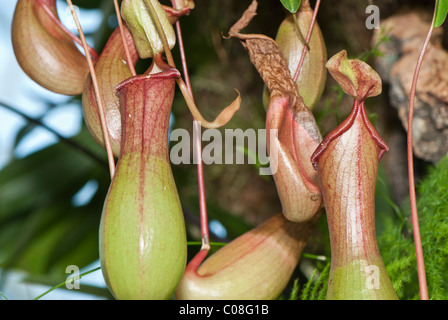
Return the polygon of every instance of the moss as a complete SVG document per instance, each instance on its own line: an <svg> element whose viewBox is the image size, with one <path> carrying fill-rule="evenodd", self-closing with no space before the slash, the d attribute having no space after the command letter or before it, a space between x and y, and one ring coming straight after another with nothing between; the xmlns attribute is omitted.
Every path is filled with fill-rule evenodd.
<svg viewBox="0 0 448 320"><path fill-rule="evenodd" d="M443 300L448 299L448 253L448 221L447 217L448 207L448 189L446 185L448 178L448 157L444 156L439 163L430 169L426 177L421 182L417 188L419 223L427 277L429 297L435 300ZM383 259L398 295L402 299L419 299L419 293L414 244L412 236L412 226L409 219L410 214L408 209L403 209L408 219L391 222L385 226L383 232L378 238L380 248L382 253Z"/></svg>

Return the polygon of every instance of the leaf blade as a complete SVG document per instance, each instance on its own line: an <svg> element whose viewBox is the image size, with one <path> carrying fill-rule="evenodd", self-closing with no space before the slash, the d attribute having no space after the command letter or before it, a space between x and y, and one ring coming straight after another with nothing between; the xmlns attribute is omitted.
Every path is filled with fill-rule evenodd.
<svg viewBox="0 0 448 320"><path fill-rule="evenodd" d="M300 7L301 1L302 0L280 0L283 5L287 10L293 14L297 12L298 8Z"/></svg>
<svg viewBox="0 0 448 320"><path fill-rule="evenodd" d="M448 11L448 0L437 0L435 9L434 26L434 27L438 27L442 25L444 22L446 18Z"/></svg>

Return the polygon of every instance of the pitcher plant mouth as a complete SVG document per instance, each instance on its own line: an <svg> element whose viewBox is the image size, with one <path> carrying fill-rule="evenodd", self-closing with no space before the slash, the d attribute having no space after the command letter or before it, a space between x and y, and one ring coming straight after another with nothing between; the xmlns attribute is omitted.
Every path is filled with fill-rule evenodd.
<svg viewBox="0 0 448 320"><path fill-rule="evenodd" d="M315 170L317 170L317 164L319 159L326 150L331 142L338 138L350 129L353 125L357 117L360 116L363 122L374 141L377 143L380 148L378 155L378 161L380 161L385 153L390 150L386 143L379 134L376 129L369 120L365 110L365 101L355 100L352 110L350 114L347 119L342 122L338 127L329 133L319 145L311 157L311 161Z"/></svg>
<svg viewBox="0 0 448 320"><path fill-rule="evenodd" d="M118 95L122 89L127 86L136 82L145 81L152 79L156 80L157 79L177 79L181 77L180 73L177 69L173 68L166 63L163 59L161 54L159 54L154 57L154 60L149 69L142 75L138 75L129 78L123 81L117 85L116 90Z"/></svg>

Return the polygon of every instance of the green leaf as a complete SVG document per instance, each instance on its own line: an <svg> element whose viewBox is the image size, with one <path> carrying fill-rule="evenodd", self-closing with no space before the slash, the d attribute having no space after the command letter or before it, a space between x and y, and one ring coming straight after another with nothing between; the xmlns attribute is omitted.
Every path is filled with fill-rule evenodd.
<svg viewBox="0 0 448 320"><path fill-rule="evenodd" d="M284 7L289 11L294 14L295 13L296 13L301 4L301 0L280 0Z"/></svg>
<svg viewBox="0 0 448 320"><path fill-rule="evenodd" d="M109 290L105 288L102 288L94 286L83 284L80 288L75 291L94 295L100 297L104 297L108 299L114 299ZM45 285L49 285L55 281L52 278L47 276L32 276L26 278L25 281L29 283L35 283ZM66 281L64 281L44 292L38 296L32 300L38 300L58 288L62 289L66 289ZM79 275L78 278L79 279L91 273L99 271L102 268L98 267L91 270L85 272Z"/></svg>
<svg viewBox="0 0 448 320"><path fill-rule="evenodd" d="M434 27L438 27L442 25L444 22L446 18L448 11L448 0L437 0L435 10Z"/></svg>
<svg viewBox="0 0 448 320"><path fill-rule="evenodd" d="M299 285L298 278L294 280L293 287L290 295L289 300L298 300Z"/></svg>
<svg viewBox="0 0 448 320"><path fill-rule="evenodd" d="M37 125L33 123L28 122L20 129L19 130L16 135L15 140L13 144L14 149L16 148L23 139L35 129Z"/></svg>
<svg viewBox="0 0 448 320"><path fill-rule="evenodd" d="M58 142L51 146L40 150L21 159L14 159L0 171L0 264L3 269L13 268L25 270L33 275L57 273L71 263L82 267L98 259L97 243L99 222L105 197L110 181L107 171L94 160L63 142ZM72 202L73 197L91 178L99 182L98 190L89 203L82 206L75 206ZM85 129L72 140L87 145L89 149L100 148L91 138L90 133Z"/></svg>

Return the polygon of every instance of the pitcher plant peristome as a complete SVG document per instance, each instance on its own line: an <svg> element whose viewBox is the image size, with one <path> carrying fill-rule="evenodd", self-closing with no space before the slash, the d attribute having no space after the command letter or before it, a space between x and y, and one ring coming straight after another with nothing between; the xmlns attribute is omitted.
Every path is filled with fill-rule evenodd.
<svg viewBox="0 0 448 320"><path fill-rule="evenodd" d="M330 58L327 64L329 71L345 92L355 98L352 111L348 118L330 133L317 148L311 159L317 170L325 205L330 236L331 254L331 265L327 299L398 299L383 263L377 244L375 230L375 188L379 160L388 148L366 115L364 99L381 94L381 80L376 72L367 64L357 59L348 59L344 50Z"/></svg>

